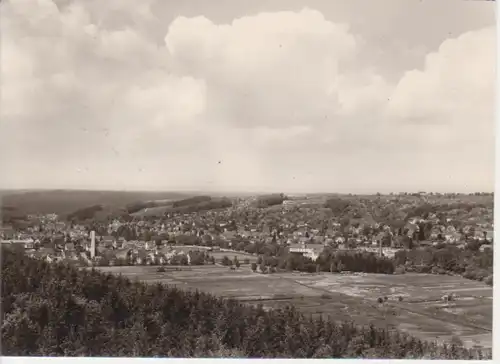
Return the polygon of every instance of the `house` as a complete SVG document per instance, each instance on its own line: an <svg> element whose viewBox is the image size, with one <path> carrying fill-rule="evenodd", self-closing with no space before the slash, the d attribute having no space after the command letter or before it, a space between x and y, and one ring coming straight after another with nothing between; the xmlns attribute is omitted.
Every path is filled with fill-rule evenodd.
<svg viewBox="0 0 500 364"><path fill-rule="evenodd" d="M134 252L133 256L132 260L133 259L134 264L138 265L142 265L147 263L148 258L149 254L145 249L140 249L136 251L138 252Z"/></svg>
<svg viewBox="0 0 500 364"><path fill-rule="evenodd" d="M68 252L72 252L75 251L75 244L73 243L66 243L64 247L64 251Z"/></svg>
<svg viewBox="0 0 500 364"><path fill-rule="evenodd" d="M30 249L34 249L34 240L30 238L26 239L1 240L2 245L3 244L8 244L20 246L27 250Z"/></svg>
<svg viewBox="0 0 500 364"><path fill-rule="evenodd" d="M2 237L4 239L13 239L15 236L15 232L14 228L10 225L2 225L4 226L0 227L0 237Z"/></svg>
<svg viewBox="0 0 500 364"><path fill-rule="evenodd" d="M167 261L166 257L162 254L157 254L155 257L155 264L159 265L163 265L167 263Z"/></svg>
<svg viewBox="0 0 500 364"><path fill-rule="evenodd" d="M74 251L72 251L65 254L65 258L73 261L78 261L79 259L79 255Z"/></svg>
<svg viewBox="0 0 500 364"><path fill-rule="evenodd" d="M101 238L101 242L102 246L109 248L112 248L115 244L116 239L112 236L104 236Z"/></svg>
<svg viewBox="0 0 500 364"><path fill-rule="evenodd" d="M345 242L345 238L342 236L336 236L334 242L335 240L335 243L339 244L343 244Z"/></svg>
<svg viewBox="0 0 500 364"><path fill-rule="evenodd" d="M126 243L126 239L122 237L120 237L116 242L116 248L122 248Z"/></svg>
<svg viewBox="0 0 500 364"><path fill-rule="evenodd" d="M485 236L483 232L479 230L475 230L474 233L473 239L476 240L482 240L486 237Z"/></svg>
<svg viewBox="0 0 500 364"><path fill-rule="evenodd" d="M289 252L293 254L299 254L303 256L312 259L314 262L324 250L324 245L322 244L311 244L299 243L297 244L292 244L289 249Z"/></svg>
<svg viewBox="0 0 500 364"><path fill-rule="evenodd" d="M456 232L452 232L452 233L447 232L444 236L445 241L449 243L454 243L460 240L461 236L462 235Z"/></svg>
<svg viewBox="0 0 500 364"><path fill-rule="evenodd" d="M115 251L115 255L116 259L118 259L128 261L130 256L132 255L132 253L131 249L122 249Z"/></svg>
<svg viewBox="0 0 500 364"><path fill-rule="evenodd" d="M221 238L224 240L229 241L235 238L236 234L235 232L231 231L226 231L221 234Z"/></svg>
<svg viewBox="0 0 500 364"><path fill-rule="evenodd" d="M92 265L92 262L89 258L89 254L88 256L85 252L81 252L79 255L79 259L85 263L87 265Z"/></svg>
<svg viewBox="0 0 500 364"><path fill-rule="evenodd" d="M386 235L384 232L380 232L374 236L374 240L372 241L372 245L378 245L383 243Z"/></svg>
<svg viewBox="0 0 500 364"><path fill-rule="evenodd" d="M493 245L491 244L484 244L480 246L479 251L482 252L486 251L487 250L491 250L493 249Z"/></svg>

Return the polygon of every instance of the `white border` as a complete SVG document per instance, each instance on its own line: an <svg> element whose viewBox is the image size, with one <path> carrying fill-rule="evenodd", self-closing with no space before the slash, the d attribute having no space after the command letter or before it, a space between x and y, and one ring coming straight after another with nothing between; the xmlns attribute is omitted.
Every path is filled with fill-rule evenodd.
<svg viewBox="0 0 500 364"><path fill-rule="evenodd" d="M46 364L57 363L88 364L95 364L128 363L128 359L134 364L149 364L166 362L174 364L197 363L201 364L203 363L220 362L237 364L244 361L258 361L263 364L267 362L272 363L289 363L293 362L298 363L314 360L322 361L327 360L334 360L341 363L354 363L368 361L375 363L403 363L409 361L402 359L288 359L194 359L172 358L90 358L48 357L0 357L0 363L5 364L31 364L42 363ZM496 192L500 190L500 170L499 166L500 156L500 148L497 142L500 136L499 130L499 116L498 105L500 105L500 94L498 91L500 84L500 72L496 71L496 82L497 88L496 92L495 115L495 175L494 214L495 218L494 241L500 243L500 231L495 217L500 216L500 198ZM493 360L486 361L447 360L412 360L412 362L421 363L451 363L455 364L462 363L492 363L500 359L500 346L493 345L492 349L493 355ZM494 302L500 302L500 291L496 287L500 278L500 273L495 265L500 265L500 249L494 249L494 275L493 298ZM499 320L499 310L498 305L493 305L493 343L500 343ZM495 12L496 19L497 43L497 57L496 61L498 66L500 55L499 48L500 50L500 22L498 16L498 3L497 1Z"/></svg>

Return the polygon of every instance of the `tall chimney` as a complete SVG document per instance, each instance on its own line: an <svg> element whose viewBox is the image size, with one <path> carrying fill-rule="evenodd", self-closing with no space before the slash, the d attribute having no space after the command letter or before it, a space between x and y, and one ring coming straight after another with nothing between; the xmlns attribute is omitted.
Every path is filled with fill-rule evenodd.
<svg viewBox="0 0 500 364"><path fill-rule="evenodd" d="M91 258L92 260L95 256L96 249L95 242L95 231L92 230L90 233L91 243L91 247L90 252Z"/></svg>

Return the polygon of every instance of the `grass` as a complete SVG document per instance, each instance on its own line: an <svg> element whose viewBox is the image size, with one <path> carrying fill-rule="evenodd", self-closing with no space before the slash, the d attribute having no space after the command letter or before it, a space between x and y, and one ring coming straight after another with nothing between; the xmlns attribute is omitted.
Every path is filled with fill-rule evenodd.
<svg viewBox="0 0 500 364"><path fill-rule="evenodd" d="M242 265L244 261L246 259L247 259L251 262L250 263L258 261L258 257L254 255L237 252L229 251L213 251L208 253L216 259L216 261L220 261L226 255L229 259L233 260L236 255L237 258Z"/></svg>
<svg viewBox="0 0 500 364"><path fill-rule="evenodd" d="M105 271L115 273L149 282L161 282L175 285L183 289L196 289L209 292L220 296L234 298L250 303L261 303L268 308L276 308L292 304L307 314L328 316L340 320L352 320L358 324L373 324L403 330L423 339L449 342L454 334L460 337L467 346L479 345L491 348L492 338L492 300L487 297L493 296L491 287L484 288L481 282L470 281L460 277L418 274L392 275L367 274L357 275L281 273L266 275L252 273L247 265L233 271L226 267L209 265L205 266L182 267L181 271L172 270L170 266L165 273L158 273L154 266L114 267L100 268ZM446 303L440 300L443 295L452 292L458 294L458 300ZM388 296L388 301L382 304L377 303L377 298ZM230 252L221 252L221 257L225 255L232 259L234 254ZM400 295L405 299L401 302L397 301Z"/></svg>

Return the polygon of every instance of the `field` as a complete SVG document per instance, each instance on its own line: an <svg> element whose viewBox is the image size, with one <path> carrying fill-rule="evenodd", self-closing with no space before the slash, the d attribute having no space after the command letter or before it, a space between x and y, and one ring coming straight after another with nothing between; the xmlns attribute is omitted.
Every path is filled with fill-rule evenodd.
<svg viewBox="0 0 500 364"><path fill-rule="evenodd" d="M359 324L372 324L394 328L406 331L419 338L441 342L450 340L453 335L458 336L467 347L478 345L491 349L492 339L492 289L479 282L471 281L458 277L417 274L395 275L364 274L360 275L283 273L267 275L252 273L247 265L234 272L226 267L210 266L181 267L179 271L169 266L165 273L158 273L154 266L113 267L99 268L104 271L115 273L148 282L161 282L173 285L183 289L197 289L221 296L234 298L250 304L261 303L268 308L292 304L307 314L330 316L338 320L350 319ZM446 303L440 298L446 293L453 293L457 296L456 300ZM382 304L377 303L377 298L387 296L387 301ZM227 252L228 257L232 258L233 252ZM403 296L403 301L399 301L399 296Z"/></svg>
<svg viewBox="0 0 500 364"><path fill-rule="evenodd" d="M258 256L242 252L229 250L211 251L209 247L199 246L181 245L177 245L172 248L176 251L187 253L191 251L196 250L207 251L209 255L214 257L217 263L220 263L224 256L228 257L231 261L236 256L242 266L245 259L248 259L250 263L257 262Z"/></svg>
<svg viewBox="0 0 500 364"><path fill-rule="evenodd" d="M229 251L211 251L213 252L209 252L209 255L214 257L218 263L219 262L224 258L222 257L226 256L232 260L236 256L242 265L244 261L246 259L248 259L251 263L253 262L257 262L258 257L254 255L242 253L243 252Z"/></svg>

